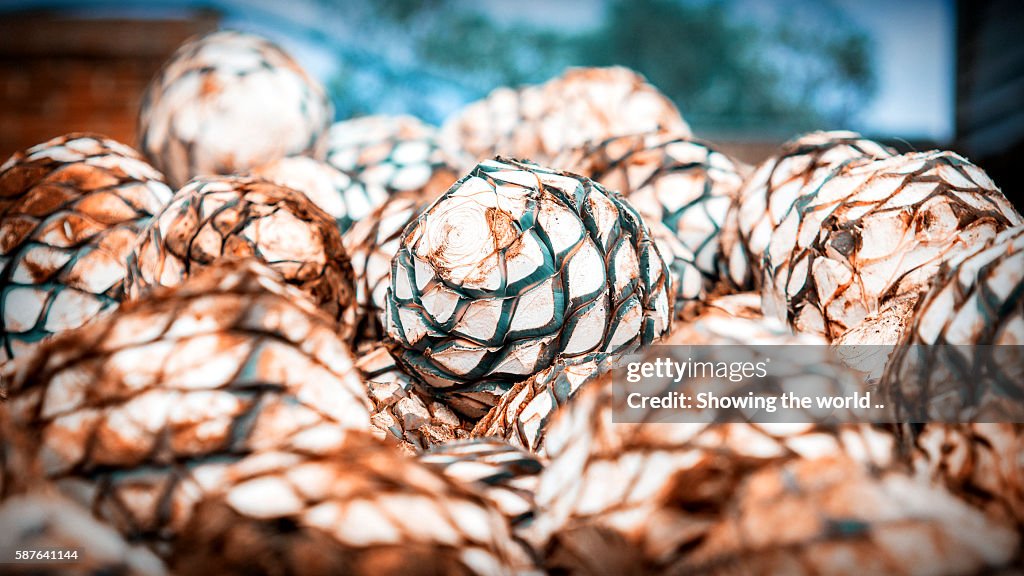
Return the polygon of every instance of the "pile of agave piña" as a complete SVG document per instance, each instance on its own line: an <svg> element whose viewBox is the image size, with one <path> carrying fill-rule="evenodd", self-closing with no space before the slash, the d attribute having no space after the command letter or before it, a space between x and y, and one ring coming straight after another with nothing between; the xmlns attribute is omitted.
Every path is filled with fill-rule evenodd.
<svg viewBox="0 0 1024 576"><path fill-rule="evenodd" d="M611 365L653 344L819 344L822 386L847 381L854 369L823 354L830 344L1021 344L1024 340L1024 229L1021 216L982 169L950 151L902 153L848 131L796 137L758 167L748 167L694 136L674 105L639 75L624 68L574 69L541 85L498 89L435 128L409 117L374 116L337 122L323 89L279 47L252 35L221 31L182 45L148 87L140 113L139 152L97 134L67 134L16 154L0 167L1 340L3 356L0 420L0 549L75 547L84 557L75 563L42 566L53 573L386 574L842 573L969 574L1019 570L1024 521L1024 427L1020 424L823 425L665 424L648 414L635 423L612 424ZM974 407L1020 423L1021 377L987 390ZM894 364L879 377L890 399L944 388Z"/></svg>

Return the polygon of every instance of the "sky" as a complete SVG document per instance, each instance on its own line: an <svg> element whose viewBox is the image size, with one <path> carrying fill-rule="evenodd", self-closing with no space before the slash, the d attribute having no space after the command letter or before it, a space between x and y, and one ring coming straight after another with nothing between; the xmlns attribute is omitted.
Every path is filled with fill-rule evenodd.
<svg viewBox="0 0 1024 576"><path fill-rule="evenodd" d="M829 0L871 36L875 46L875 67L878 83L876 95L850 127L874 136L898 136L909 139L927 139L945 143L952 139L954 128L955 53L955 4L953 0ZM55 6L73 9L79 13L107 15L128 11L136 15L165 16L176 7L218 6L227 9L224 25L261 33L279 42L316 76L326 81L338 70L332 55L321 43L327 38L344 36L344 23L323 21L318 3L307 0L132 0L0 0L0 10ZM568 27L578 30L599 25L604 0L477 0L471 4L484 7L496 20L525 20L535 25ZM757 0L738 0L754 10L771 9L772 4ZM306 28L320 31L318 38L303 34Z"/></svg>
<svg viewBox="0 0 1024 576"><path fill-rule="evenodd" d="M952 139L954 130L955 100L955 8L953 0L902 0L897 2L881 0L834 0L853 19L874 36L877 48L875 65L879 86L878 93L861 115L863 124L859 129L864 132L900 135L907 138L924 137L944 143Z"/></svg>

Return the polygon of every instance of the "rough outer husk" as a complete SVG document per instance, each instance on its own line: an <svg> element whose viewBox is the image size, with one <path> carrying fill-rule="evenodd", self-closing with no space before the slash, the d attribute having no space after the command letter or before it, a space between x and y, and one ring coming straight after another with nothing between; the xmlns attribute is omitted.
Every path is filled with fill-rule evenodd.
<svg viewBox="0 0 1024 576"><path fill-rule="evenodd" d="M671 327L673 294L669 272L642 219L625 200L590 180L517 161L486 161L455 185L406 228L401 248L393 261L384 322L396 358L429 392L470 418L480 418L509 387L552 364L556 357L577 357L595 353L625 354L655 341Z"/></svg>
<svg viewBox="0 0 1024 576"><path fill-rule="evenodd" d="M268 268L252 260L220 263L202 271L175 288L158 290L143 300L124 304L115 314L99 318L81 328L58 335L29 355L4 367L9 396L7 404L14 424L28 434L44 476L66 495L88 507L132 541L146 542L162 555L168 552L166 544L187 526L195 502L204 491L220 486L223 466L254 453L283 449L319 452L332 449L353 431L368 431L370 405L346 343L337 334L335 323ZM23 469L7 469L6 474L24 474Z"/></svg>
<svg viewBox="0 0 1024 576"><path fill-rule="evenodd" d="M517 88L498 88L483 99L470 104L444 122L440 135L441 145L455 166L467 173L479 162L497 156L527 159L540 164L549 164L565 150L613 136L657 132L666 132L684 136L691 135L690 129L673 103L637 73L622 67L573 68L543 84Z"/></svg>
<svg viewBox="0 0 1024 576"><path fill-rule="evenodd" d="M387 443L396 444L399 449L410 455L415 455L431 448L469 436L465 423L445 405L422 394L412 384L413 379L397 364L386 346L379 344L361 352L355 364L367 386L368 395L373 405L370 421L374 435Z"/></svg>
<svg viewBox="0 0 1024 576"><path fill-rule="evenodd" d="M763 254L773 231L782 221L796 200L819 183L821 179L843 164L853 161L888 158L896 154L895 150L853 132L845 131L830 131L804 134L783 144L779 153L762 162L745 181L721 235L721 250L728 263L728 280L738 290L748 290L760 288Z"/></svg>
<svg viewBox="0 0 1024 576"><path fill-rule="evenodd" d="M350 574L354 575L431 574L511 574L531 567L516 564L517 550L506 519L475 491L363 435L350 435L337 451L316 457L294 452L276 452L253 456L227 467L217 487L196 506L196 513L176 545L172 568L181 573L207 572L221 574Z"/></svg>
<svg viewBox="0 0 1024 576"><path fill-rule="evenodd" d="M350 337L354 328L355 298L353 271L334 221L302 193L259 179L244 177L211 177L196 179L177 193L172 201L145 228L128 258L126 285L128 299L142 298L155 286L176 286L200 269L223 260L257 258L278 272L286 281L308 295L311 301L338 321L338 328L344 336Z"/></svg>
<svg viewBox="0 0 1024 576"><path fill-rule="evenodd" d="M895 299L916 295L931 284L942 262L982 246L1000 231L1023 221L1020 215L981 169L952 152L934 151L904 155L882 160L848 163L828 174L815 189L807 189L773 232L765 253L763 304L766 315L788 320L796 330L821 334L831 340L852 329Z"/></svg>
<svg viewBox="0 0 1024 576"><path fill-rule="evenodd" d="M239 173L289 155L308 154L323 159L322 141L333 118L333 107L323 88L288 55L270 41L256 35L233 31L219 31L188 41L177 49L145 90L139 115L138 138L142 151L158 169L165 173L172 186L178 189L194 176Z"/></svg>
<svg viewBox="0 0 1024 576"><path fill-rule="evenodd" d="M14 154L0 168L0 263L3 269L0 285L3 295L0 329L0 362L25 353L52 334L79 327L93 317L113 311L124 297L125 261L139 231L170 200L171 192L160 175L133 150L117 142L98 135L75 133L62 136Z"/></svg>

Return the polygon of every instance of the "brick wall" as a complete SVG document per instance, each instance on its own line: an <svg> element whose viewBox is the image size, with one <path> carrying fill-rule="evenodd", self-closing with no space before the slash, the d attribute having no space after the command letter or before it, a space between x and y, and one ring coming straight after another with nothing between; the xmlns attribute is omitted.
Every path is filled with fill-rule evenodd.
<svg viewBox="0 0 1024 576"><path fill-rule="evenodd" d="M198 12L173 19L128 20L124 19L78 18L40 13L9 13L0 18L0 163L15 151L71 131L89 131L101 133L134 146L136 118L142 91L167 57L188 37L216 29L218 17L210 12Z"/></svg>

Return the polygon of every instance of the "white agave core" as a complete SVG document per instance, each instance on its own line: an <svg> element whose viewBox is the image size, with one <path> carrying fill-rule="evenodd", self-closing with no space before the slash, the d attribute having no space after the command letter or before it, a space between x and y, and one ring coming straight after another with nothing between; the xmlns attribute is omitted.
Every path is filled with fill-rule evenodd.
<svg viewBox="0 0 1024 576"><path fill-rule="evenodd" d="M414 250L418 258L428 263L441 278L453 284L484 288L490 276L499 271L492 265L498 251L508 247L523 236L515 222L525 213L525 189L508 187L507 194L499 195L482 178L471 178L458 189L443 199L429 211L420 227L425 233L415 245Z"/></svg>

